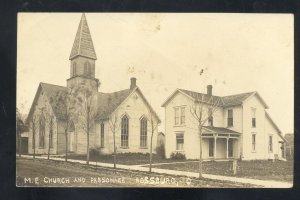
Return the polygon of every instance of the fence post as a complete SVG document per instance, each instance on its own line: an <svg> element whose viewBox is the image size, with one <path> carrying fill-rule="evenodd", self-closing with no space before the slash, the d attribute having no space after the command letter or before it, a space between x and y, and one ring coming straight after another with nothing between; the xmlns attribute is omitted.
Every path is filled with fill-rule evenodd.
<svg viewBox="0 0 300 200"><path fill-rule="evenodd" d="M238 174L237 173L237 161L235 158L232 163L232 170L234 175Z"/></svg>

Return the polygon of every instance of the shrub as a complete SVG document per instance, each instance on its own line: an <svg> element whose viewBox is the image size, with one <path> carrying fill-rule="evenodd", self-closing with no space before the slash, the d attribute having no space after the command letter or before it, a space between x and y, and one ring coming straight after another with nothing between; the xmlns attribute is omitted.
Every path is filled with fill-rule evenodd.
<svg viewBox="0 0 300 200"><path fill-rule="evenodd" d="M96 148L91 148L89 154L90 152L90 158L92 159L96 158L100 155L100 151Z"/></svg>
<svg viewBox="0 0 300 200"><path fill-rule="evenodd" d="M165 147L162 143L162 145L156 147L156 154L161 158L165 159Z"/></svg>
<svg viewBox="0 0 300 200"><path fill-rule="evenodd" d="M186 158L185 154L178 152L172 152L170 156L171 159L176 160L186 160Z"/></svg>

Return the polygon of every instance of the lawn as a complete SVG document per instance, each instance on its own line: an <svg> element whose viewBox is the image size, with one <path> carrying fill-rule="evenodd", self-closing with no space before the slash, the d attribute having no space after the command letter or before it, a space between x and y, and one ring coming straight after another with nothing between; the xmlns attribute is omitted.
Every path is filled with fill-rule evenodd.
<svg viewBox="0 0 300 200"><path fill-rule="evenodd" d="M119 153L121 154L117 154L117 164L132 165L145 165L149 164L149 154L135 153ZM113 156L111 155L90 155L90 161L95 161L105 163L113 163ZM163 158L156 154L153 154L153 163L164 163L181 162L185 162L188 160L179 160L167 159ZM69 159L86 160L86 155L82 155L74 154L68 156Z"/></svg>
<svg viewBox="0 0 300 200"><path fill-rule="evenodd" d="M238 161L238 167L236 177L244 177L257 179L264 180L269 180L284 181L293 182L293 161L275 161L275 162L263 160L257 160L255 161ZM209 161L207 162L203 162L203 173L210 174L230 176L234 176L232 170L232 162L228 161ZM186 163L177 163L171 164L155 165L156 168L170 169L175 170L183 171L198 172L198 168L199 166L198 162L190 162Z"/></svg>
<svg viewBox="0 0 300 200"><path fill-rule="evenodd" d="M162 175L153 173L140 172L124 170L117 170L116 172L109 168L95 167L85 165L77 163L67 163L60 161L47 160L37 159L35 160L23 158L17 158L16 163L16 180L17 186L48 187L48 186L63 187L203 187L232 188L243 187L241 188L250 187L258 187L247 184L233 183L225 181L218 181L206 179L189 179L186 177L166 175ZM149 178L153 177L159 181L153 184L147 183L144 181L147 177ZM109 180L121 180L120 182L113 182ZM109 182L101 182L102 178ZM69 179L69 182L65 181ZM166 181L168 178L169 182Z"/></svg>

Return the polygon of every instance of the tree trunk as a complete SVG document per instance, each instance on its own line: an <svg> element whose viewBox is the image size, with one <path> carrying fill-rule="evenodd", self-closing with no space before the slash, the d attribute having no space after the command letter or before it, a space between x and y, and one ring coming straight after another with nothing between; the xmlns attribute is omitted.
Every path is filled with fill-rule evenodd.
<svg viewBox="0 0 300 200"><path fill-rule="evenodd" d="M87 133L86 131L87 135L87 156L86 161L87 165L89 165L89 161L90 157L89 152L89 117L87 117ZM89 116L89 113L88 114Z"/></svg>
<svg viewBox="0 0 300 200"><path fill-rule="evenodd" d="M199 126L199 133L200 143L199 141L200 145L200 149L199 162L199 178L202 178L202 169L203 171L202 166L202 128L203 127Z"/></svg>
<svg viewBox="0 0 300 200"><path fill-rule="evenodd" d="M152 170L152 163L153 159L152 154L152 146L153 134L153 130L151 134L150 148L150 158L149 162L150 162L149 168L149 172L153 171Z"/></svg>
<svg viewBox="0 0 300 200"><path fill-rule="evenodd" d="M66 129L65 132L65 143L66 141L65 150L65 162L67 162L68 156L68 129Z"/></svg>
<svg viewBox="0 0 300 200"><path fill-rule="evenodd" d="M47 158L49 161L50 157L50 143L51 139L50 141L50 135L53 135L51 134L50 134L51 130L50 129L49 133L48 147L48 157ZM51 129L53 128L49 128Z"/></svg>
<svg viewBox="0 0 300 200"><path fill-rule="evenodd" d="M114 169L116 169L116 155L117 157L116 152L115 138L115 131L113 131L113 138L114 146L113 144L114 148Z"/></svg>
<svg viewBox="0 0 300 200"><path fill-rule="evenodd" d="M33 159L35 159L35 141L36 143L35 138L35 128L33 124Z"/></svg>
<svg viewBox="0 0 300 200"><path fill-rule="evenodd" d="M21 132L22 131L18 130L18 135L19 139L18 144L19 148L18 146L19 152L19 157L21 157Z"/></svg>

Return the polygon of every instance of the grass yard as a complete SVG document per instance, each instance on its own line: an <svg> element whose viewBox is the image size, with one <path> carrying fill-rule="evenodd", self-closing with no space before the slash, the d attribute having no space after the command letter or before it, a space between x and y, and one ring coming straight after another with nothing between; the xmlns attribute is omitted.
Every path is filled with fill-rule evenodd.
<svg viewBox="0 0 300 200"><path fill-rule="evenodd" d="M119 153L121 154L117 154L117 164L132 165L145 165L149 164L149 159L150 155L149 154L135 153ZM90 155L90 161L95 161L105 163L113 163L113 156L111 155ZM155 154L153 154L153 164L158 163L164 163L181 162L185 162L188 160L179 160L165 159ZM68 156L69 159L86 160L86 155L80 155L74 154Z"/></svg>
<svg viewBox="0 0 300 200"><path fill-rule="evenodd" d="M238 161L237 177L244 177L257 179L264 180L269 180L284 181L293 182L293 161L274 161L276 162L261 160L257 160L255 161ZM203 173L210 174L230 176L234 176L232 170L232 162L224 161L218 161L220 162L212 161L203 162ZM155 165L155 168L159 168L176 170L183 171L198 172L198 168L199 166L198 162L190 162L186 163L179 163L159 165Z"/></svg>
<svg viewBox="0 0 300 200"><path fill-rule="evenodd" d="M241 188L258 187L258 186L248 185L250 184L233 183L225 181L219 181L204 179L199 180L197 179L187 179L187 177L164 175L159 174L124 170L118 170L115 172L109 168L105 168L88 166L76 163L67 163L59 161L36 159L36 160L21 158L17 157L16 164L16 182L17 186L46 187L101 187L197 187L232 188L243 187ZM147 183L143 180L153 177L159 181L153 184ZM122 179L122 182L99 182L103 178L105 180L114 179ZM57 182L60 178L61 182ZM69 183L65 181L69 179ZM168 178L169 182L166 181Z"/></svg>

